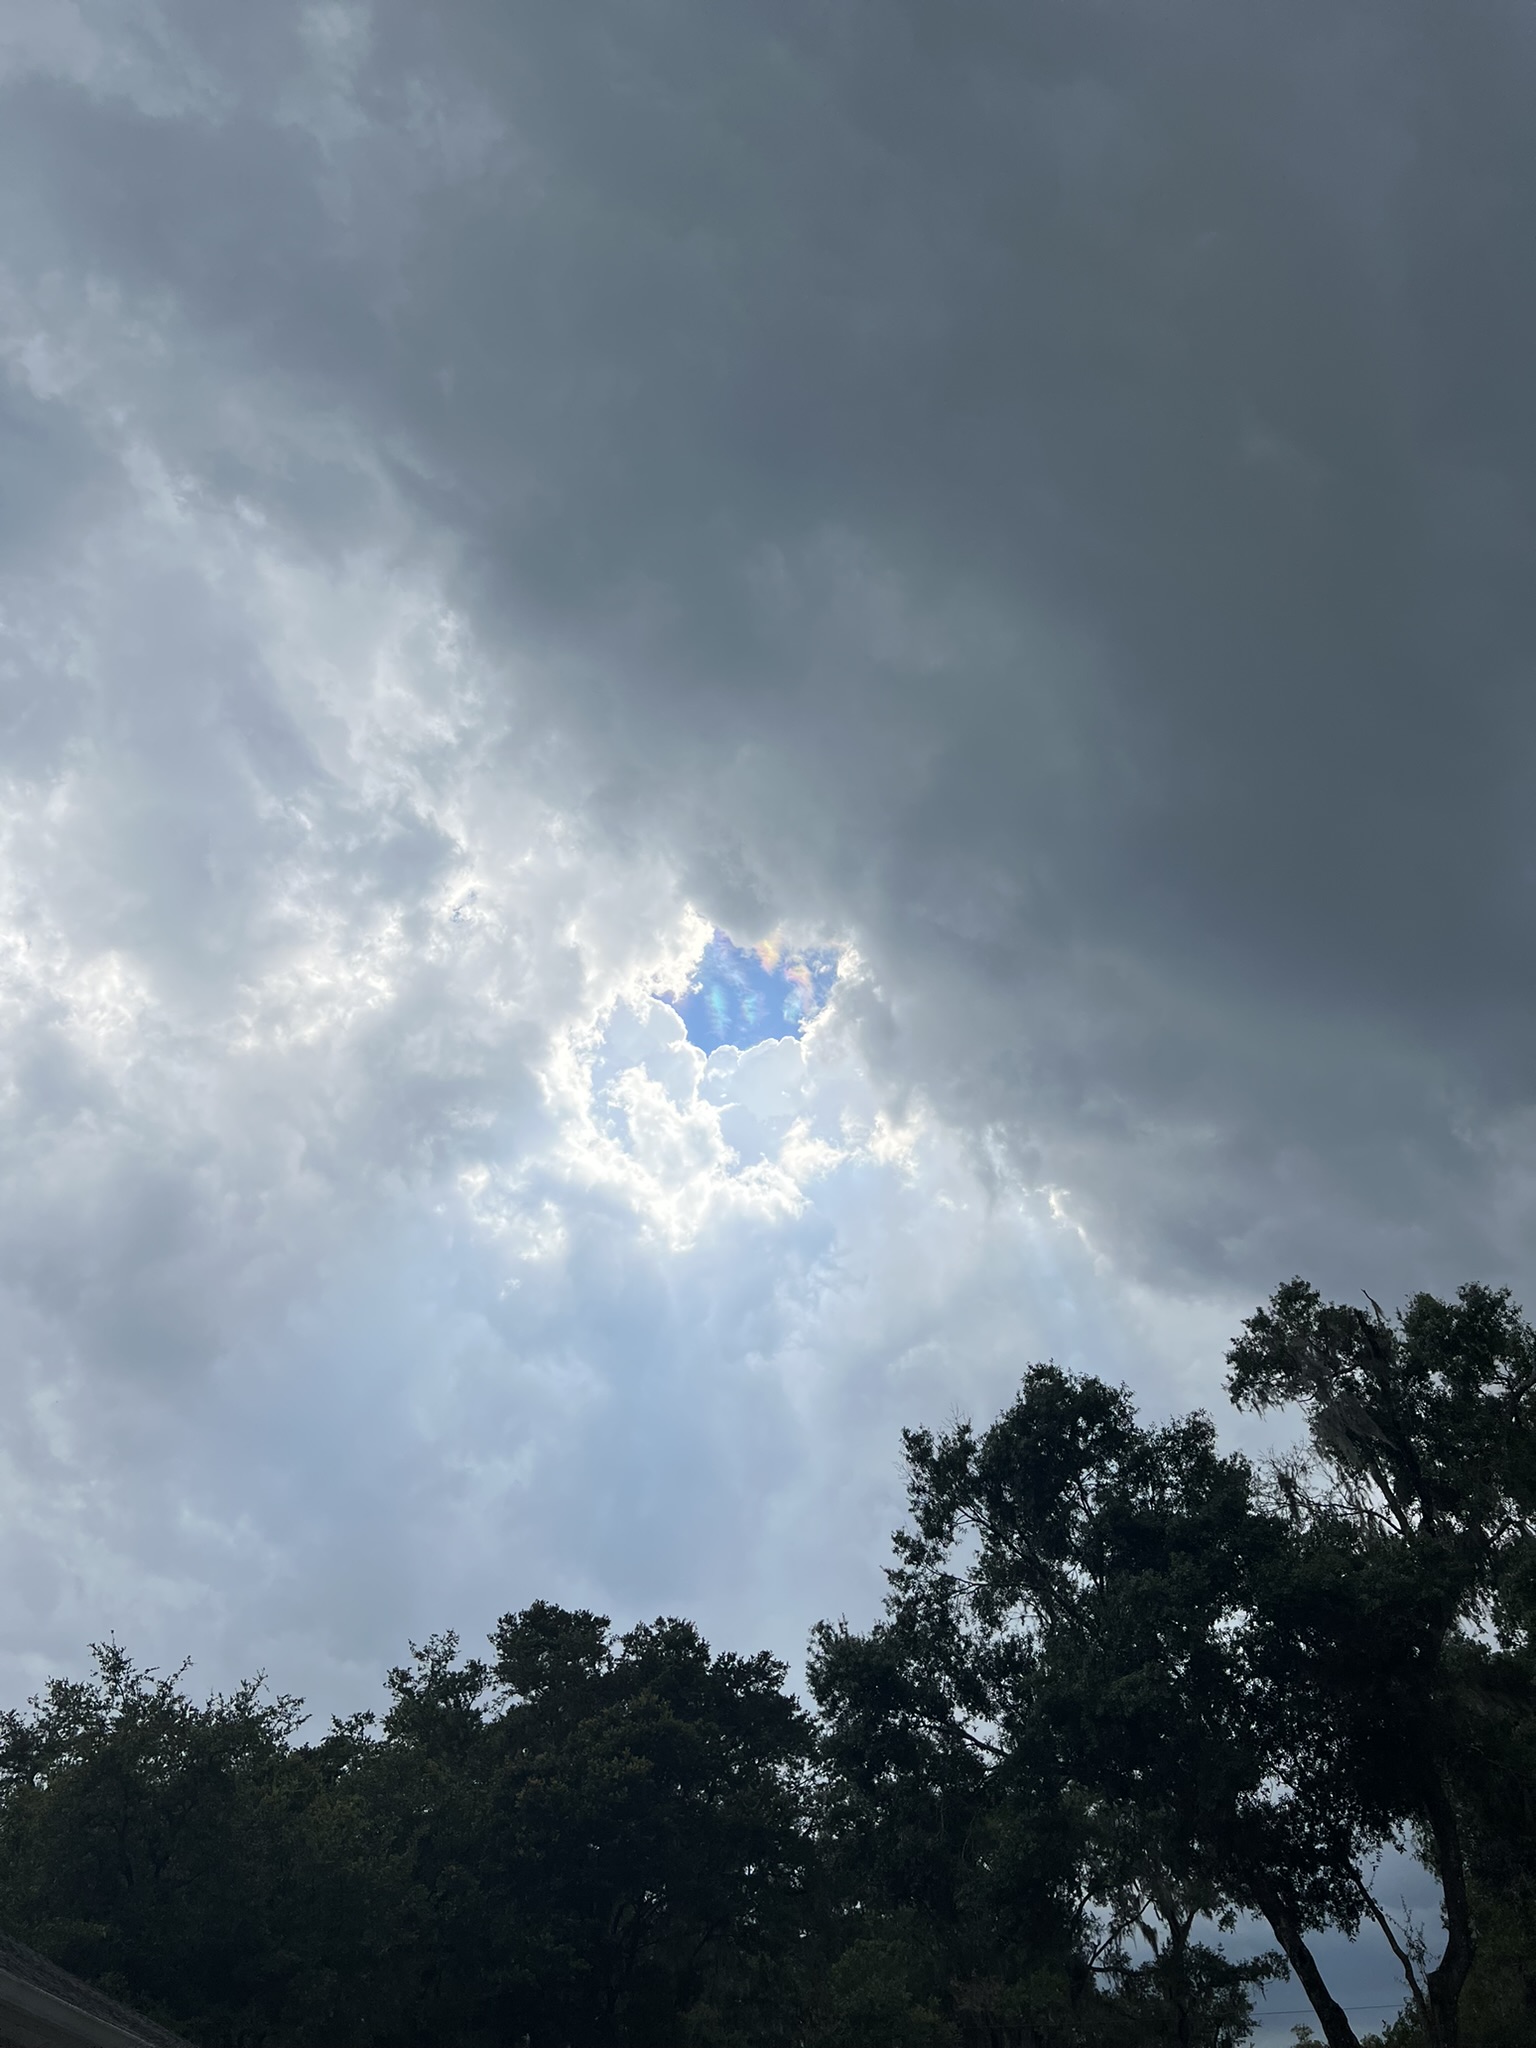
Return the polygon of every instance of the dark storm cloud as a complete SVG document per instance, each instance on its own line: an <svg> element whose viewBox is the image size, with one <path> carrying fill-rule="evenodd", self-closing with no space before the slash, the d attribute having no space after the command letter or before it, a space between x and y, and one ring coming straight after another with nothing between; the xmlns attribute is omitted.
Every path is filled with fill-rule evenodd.
<svg viewBox="0 0 1536 2048"><path fill-rule="evenodd" d="M328 559L388 529L394 546L448 564L482 635L517 661L520 716L563 737L571 790L616 833L665 849L701 911L744 933L784 915L857 939L885 994L871 1049L1033 1181L1053 1183L1115 1256L1183 1286L1261 1288L1299 1263L1339 1286L1523 1273L1533 1087L1531 806L1536 163L1530 19L1517 7L963 4L460 4L169 9L155 43L18 74L8 90L0 174L17 274L89 278L158 334L163 355L121 372L164 459L217 499L246 499ZM228 427L227 391L324 427L273 447Z"/></svg>

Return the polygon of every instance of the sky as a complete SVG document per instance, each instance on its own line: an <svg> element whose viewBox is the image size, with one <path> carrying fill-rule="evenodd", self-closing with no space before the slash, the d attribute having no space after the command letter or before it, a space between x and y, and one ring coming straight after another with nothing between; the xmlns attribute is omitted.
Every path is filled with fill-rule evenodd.
<svg viewBox="0 0 1536 2048"><path fill-rule="evenodd" d="M8 1L0 30L0 1689L15 1699L106 1634L218 1684L260 1667L328 1712L366 1702L406 1642L547 1596L634 1616L685 1611L719 1643L798 1656L817 1617L871 1618L901 1501L900 1427L995 1410L1037 1356L1128 1381L1151 1413L1222 1402L1222 1354L1243 1316L1295 1271L1350 1299L1488 1279L1529 1298L1536 1201L1535 862L1536 16L1513 0L1164 0L526 0Z"/></svg>

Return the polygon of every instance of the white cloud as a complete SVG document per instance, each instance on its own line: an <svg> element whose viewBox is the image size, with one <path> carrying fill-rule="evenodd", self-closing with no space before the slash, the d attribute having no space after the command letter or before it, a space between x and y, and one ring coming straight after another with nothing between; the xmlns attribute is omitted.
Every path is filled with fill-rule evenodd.
<svg viewBox="0 0 1536 2048"><path fill-rule="evenodd" d="M1522 1276L1533 1196L1529 1011L1530 298L1502 196L1529 184L1528 43L1500 8L1443 64L1428 13L1099 7L1042 14L721 6L501 8L48 4L6 16L0 132L0 715L6 839L0 918L0 1310L5 1322L0 1680L10 1693L106 1628L224 1678L257 1662L339 1706L364 1693L405 1636L544 1593L695 1612L721 1638L794 1650L817 1613L877 1598L903 1423L1000 1401L1023 1360L1044 1353L1134 1378L1157 1404L1210 1398L1222 1342L1257 1294L1301 1265L1338 1290ZM660 1006L713 924L845 947L837 1000L803 1039L703 1058Z"/></svg>
<svg viewBox="0 0 1536 2048"><path fill-rule="evenodd" d="M0 1169L0 1286L7 1329L2 1641L12 1691L111 1628L163 1659L191 1648L222 1678L259 1661L338 1707L370 1688L408 1630L489 1622L499 1607L552 1590L631 1610L690 1607L730 1641L771 1640L791 1654L823 1607L875 1598L902 1421L1000 1395L1029 1351L1075 1344L1092 1254L1036 1200L994 1188L920 1097L872 1078L860 1032L880 993L851 951L834 1001L804 1036L703 1055L652 989L681 985L707 934L669 859L562 807L521 731L517 694L431 580L377 555L308 563L269 525L172 487L159 465L135 458L73 550L11 584L8 622L33 647L32 700L66 704L44 753L12 761L3 924L7 1137Z"/></svg>

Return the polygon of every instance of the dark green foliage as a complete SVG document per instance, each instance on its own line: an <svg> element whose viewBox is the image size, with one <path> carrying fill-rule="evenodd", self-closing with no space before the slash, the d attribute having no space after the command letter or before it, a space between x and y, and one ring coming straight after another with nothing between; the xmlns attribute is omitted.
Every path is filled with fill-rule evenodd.
<svg viewBox="0 0 1536 2048"><path fill-rule="evenodd" d="M1403 1961L1421 2033L1438 2048L1452 2048L1477 1943L1479 1867L1488 1898L1529 1870L1533 1703L1529 1592L1536 1535L1536 1337L1506 1292L1469 1285L1450 1303L1419 1294L1393 1325L1379 1311L1329 1305L1296 1280L1250 1321L1231 1354L1233 1400L1259 1409L1295 1403L1306 1419L1312 1454L1279 1465L1273 1490L1289 1525L1296 1562L1276 1601L1283 1650L1317 1702L1331 1743L1322 1784L1333 1801L1351 1800L1365 1833L1411 1840L1440 1880L1445 1941L1433 1967L1399 1931L1382 1925Z"/></svg>
<svg viewBox="0 0 1536 2048"><path fill-rule="evenodd" d="M908 1433L913 1528L901 1536L886 1617L867 1638L820 1630L811 1681L831 1730L831 1758L859 1757L866 1799L893 1819L905 1786L952 1786L949 1824L924 1845L949 1882L943 1903L957 1932L956 1964L991 1965L985 2012L962 1998L987 2034L1026 2044L1078 2041L1237 2042L1248 2032L1245 1987L1273 1966L1233 1970L1191 1937L1199 1914L1222 1913L1234 1898L1227 1867L1267 1772L1245 1719L1249 1679L1222 1626L1247 1597L1254 1477L1241 1461L1220 1458L1203 1417L1148 1433L1122 1392L1037 1366L1015 1405L980 1437L964 1423L942 1438ZM1133 1966L1122 1944L1132 1935L1150 1936L1151 1961Z"/></svg>
<svg viewBox="0 0 1536 2048"><path fill-rule="evenodd" d="M805 1917L801 1787L811 1734L771 1658L714 1657L688 1623L662 1621L611 1641L604 1619L539 1605L500 1624L494 1662L459 1661L452 1637L433 1640L390 1676L392 1703L380 1726L361 1716L309 1747L290 1746L297 1715L288 1701L263 1704L258 1686L200 1707L172 1680L137 1672L117 1650L102 1651L94 1683L52 1685L30 1715L9 1715L3 1725L0 1906L6 1925L53 1956L206 2041L669 2043L689 2016L741 2039L773 2031L764 2021Z"/></svg>
<svg viewBox="0 0 1536 2048"><path fill-rule="evenodd" d="M912 1527L900 1536L886 1617L866 1638L822 1630L812 1680L832 1732L832 1757L860 1756L867 1797L893 1829L919 1786L943 1789L950 1827L930 1823L926 1868L942 1874L955 1820L1034 1832L1034 1881L1019 1969L1051 1947L1045 1931L1054 1904L1060 1954L1091 1958L1100 1981L1116 1968L1065 1915L1094 1909L1113 1935L1151 1919L1162 1931L1156 1964L1138 1984L1175 2014L1181 2040L1242 2025L1217 2010L1229 1987L1183 1963L1195 1922L1247 1909L1267 1919L1332 2048L1352 2048L1356 2037L1318 1970L1308 1935L1329 1925L1353 1932L1368 1915L1399 1952L1420 2032L1437 2048L1452 2048L1477 1940L1473 1890L1530 1898L1532 1533L1536 1478L1536 1339L1505 1294L1469 1287L1451 1304L1418 1296L1395 1326L1379 1313L1329 1305L1295 1281L1249 1322L1231 1355L1231 1394L1240 1405L1300 1407L1310 1446L1264 1471L1221 1451L1203 1415L1148 1429L1123 1391L1043 1365L1029 1371L1018 1400L985 1432L908 1433ZM1372 1858L1387 1845L1414 1845L1440 1881L1445 1933L1432 1960L1415 1932L1395 1926L1369 1887ZM1134 1988L1121 1969L1121 2007Z"/></svg>
<svg viewBox="0 0 1536 2048"><path fill-rule="evenodd" d="M334 1756L290 1745L300 1717L295 1701L265 1699L257 1682L199 1707L177 1681L138 1670L118 1647L98 1648L96 1677L83 1682L52 1681L31 1714L0 1716L1 1892L5 1924L60 1962L146 2010L213 2040L308 2030L327 2033L337 2023L338 1957L361 1983L386 1959L398 1931L391 1912L396 1890L371 1817L340 1782Z"/></svg>
<svg viewBox="0 0 1536 2048"><path fill-rule="evenodd" d="M1254 1987L1289 1966L1332 2048L1356 2048L1313 1955L1312 1934L1375 1920L1400 1954L1409 2002L1373 2048L1513 2048L1536 2039L1536 1342L1508 1295L1470 1287L1449 1303L1418 1296L1400 1317L1330 1304L1294 1281L1247 1323L1230 1356L1235 1402L1300 1412L1306 1445L1263 1467L1225 1451L1202 1414L1148 1426L1123 1390L1038 1365L990 1427L907 1434L911 1506L883 1615L867 1633L823 1624L811 1642L815 1722L788 1695L775 1660L713 1654L688 1622L664 1619L615 1636L605 1617L539 1603L500 1622L484 1659L435 1637L388 1676L389 1706L305 1740L299 1706L253 1683L204 1703L107 1646L90 1681L51 1683L27 1711L0 1715L0 1925L210 2048L672 2048L1234 2048L1250 2036ZM1443 1929L1399 1927L1371 1891L1372 1859L1388 1844L1415 1849L1441 1886ZM1219 1944L1242 1911L1266 1918L1282 1953L1235 1965Z"/></svg>

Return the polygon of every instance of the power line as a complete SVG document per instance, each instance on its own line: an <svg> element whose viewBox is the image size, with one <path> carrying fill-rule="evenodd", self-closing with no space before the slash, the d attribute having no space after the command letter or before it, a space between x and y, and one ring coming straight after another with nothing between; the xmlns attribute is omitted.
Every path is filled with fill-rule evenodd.
<svg viewBox="0 0 1536 2048"><path fill-rule="evenodd" d="M1315 2011L1311 2006L1300 2008L1272 2008L1261 2002L1259 2009L1260 2016L1293 2016L1297 2014L1310 2014ZM1378 2010L1397 2010L1399 2001L1372 2004L1353 2004L1340 2007L1347 2012L1358 2012Z"/></svg>

